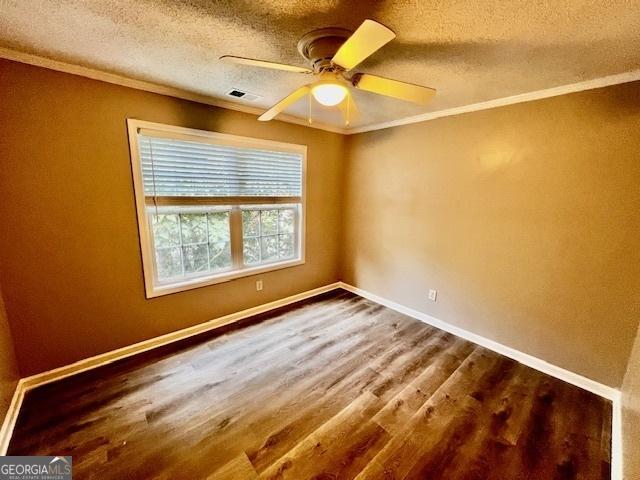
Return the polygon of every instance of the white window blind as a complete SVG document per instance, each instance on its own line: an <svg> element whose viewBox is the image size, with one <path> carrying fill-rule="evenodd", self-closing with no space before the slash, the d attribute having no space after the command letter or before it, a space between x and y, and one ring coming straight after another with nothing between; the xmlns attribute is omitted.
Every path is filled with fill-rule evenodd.
<svg viewBox="0 0 640 480"><path fill-rule="evenodd" d="M284 268L294 267L305 263L305 232L306 146L198 130L129 119L128 125L134 186L146 293L149 298Z"/></svg>
<svg viewBox="0 0 640 480"><path fill-rule="evenodd" d="M181 139L157 137L140 132L138 139L145 196L157 197L302 197L302 154L289 152L192 141Z"/></svg>

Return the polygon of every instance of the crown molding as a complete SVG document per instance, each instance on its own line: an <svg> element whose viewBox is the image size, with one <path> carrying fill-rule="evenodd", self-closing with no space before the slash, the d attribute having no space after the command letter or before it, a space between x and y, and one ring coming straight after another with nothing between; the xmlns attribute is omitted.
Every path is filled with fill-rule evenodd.
<svg viewBox="0 0 640 480"><path fill-rule="evenodd" d="M351 135L433 120L440 118L532 101L588 90L636 81L640 80L640 69L631 71L570 84L525 93L462 106L425 113L385 122L347 129L317 122L310 124L307 120L286 114L280 114L276 120L345 135ZM265 110L258 108L236 103L174 87L131 78L92 68L76 65L6 48L0 46L0 58L37 66L153 93L169 96L213 106L260 116Z"/></svg>
<svg viewBox="0 0 640 480"><path fill-rule="evenodd" d="M33 54L25 53L6 48L0 46L0 58L71 74L135 89L178 98L208 105L260 116L266 110L220 99L215 97L193 92L179 88L131 78L91 68L51 59ZM340 134L346 134L346 129L318 122L309 125L308 120L285 114L280 114L276 120Z"/></svg>
<svg viewBox="0 0 640 480"><path fill-rule="evenodd" d="M525 93L491 100L447 109L440 110L380 123L349 129L346 133L350 135L428 121L444 117L484 110L542 99L619 84L640 80L640 70L633 71L607 76L585 81Z"/></svg>

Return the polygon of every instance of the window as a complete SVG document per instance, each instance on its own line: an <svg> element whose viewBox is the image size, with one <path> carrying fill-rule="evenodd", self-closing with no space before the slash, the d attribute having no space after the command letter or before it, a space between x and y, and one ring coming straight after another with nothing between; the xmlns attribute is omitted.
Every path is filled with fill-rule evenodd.
<svg viewBox="0 0 640 480"><path fill-rule="evenodd" d="M260 140L170 126L135 120L128 121L134 183L147 298L304 263L304 176L306 156L306 146Z"/></svg>
<svg viewBox="0 0 640 480"><path fill-rule="evenodd" d="M295 257L295 236L296 210L294 206L284 206L276 208L265 206L258 209L253 208L247 208L242 211L243 223L243 257L246 265L253 265L266 262L287 260Z"/></svg>

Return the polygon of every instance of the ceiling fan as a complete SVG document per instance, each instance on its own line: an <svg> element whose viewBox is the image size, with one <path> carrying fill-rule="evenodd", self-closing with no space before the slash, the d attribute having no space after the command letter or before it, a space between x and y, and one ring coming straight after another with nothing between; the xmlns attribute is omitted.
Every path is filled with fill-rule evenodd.
<svg viewBox="0 0 640 480"><path fill-rule="evenodd" d="M353 32L339 28L325 28L312 31L302 37L298 44L298 49L301 54L310 64L311 68L302 67L229 55L221 56L220 60L237 64L260 67L313 75L319 78L314 81L299 88L273 106L259 117L259 121L268 121L274 118L288 107L310 93L323 106L338 106L347 125L358 115L358 111L348 87L354 87L366 91L424 105L429 102L436 93L435 89L365 73L349 74L354 68L379 49L396 37L395 33L380 23L367 19Z"/></svg>

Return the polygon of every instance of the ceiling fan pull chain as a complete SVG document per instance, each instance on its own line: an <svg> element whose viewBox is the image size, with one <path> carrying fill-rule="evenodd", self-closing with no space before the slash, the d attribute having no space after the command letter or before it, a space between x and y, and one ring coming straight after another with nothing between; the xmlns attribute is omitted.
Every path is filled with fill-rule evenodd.
<svg viewBox="0 0 640 480"><path fill-rule="evenodd" d="M312 121L312 96L310 95L308 95L309 102L308 107L308 123L310 124L314 123Z"/></svg>

